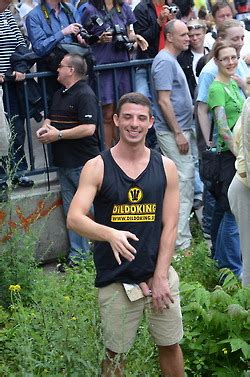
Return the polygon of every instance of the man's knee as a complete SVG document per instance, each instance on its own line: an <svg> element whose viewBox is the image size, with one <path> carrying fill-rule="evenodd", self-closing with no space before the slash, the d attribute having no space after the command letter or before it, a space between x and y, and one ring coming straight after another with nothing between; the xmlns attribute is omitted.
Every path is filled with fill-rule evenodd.
<svg viewBox="0 0 250 377"><path fill-rule="evenodd" d="M125 359L123 354L119 354L112 351L108 349L106 349L106 356L102 364L102 377L123 377L124 375L124 361Z"/></svg>
<svg viewBox="0 0 250 377"><path fill-rule="evenodd" d="M159 350L161 353L165 353L171 355L169 354L174 354L178 352L179 353L181 349L179 343L174 343L176 344L165 346L158 346Z"/></svg>

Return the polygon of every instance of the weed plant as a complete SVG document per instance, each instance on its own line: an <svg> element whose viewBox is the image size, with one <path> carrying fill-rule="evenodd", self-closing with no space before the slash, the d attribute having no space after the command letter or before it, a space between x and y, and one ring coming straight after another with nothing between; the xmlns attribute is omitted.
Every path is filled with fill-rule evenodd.
<svg viewBox="0 0 250 377"><path fill-rule="evenodd" d="M7 377L42 377L46 376L89 377L100 376L100 366L105 354L102 338L96 291L94 287L94 268L91 256L78 269L68 269L64 275L53 272L46 272L37 266L33 256L37 245L33 233L21 235L17 233L1 247L1 288L0 327L0 377ZM248 361L250 356L249 343L250 326L249 311L250 290L242 287L232 274L228 273L223 285L218 285L218 271L208 255L208 249L197 230L194 243L189 253L180 253L173 263L181 278L181 295L185 335L182 344L185 361L186 375L200 377L246 376L249 368ZM127 355L126 377L158 377L160 374L157 357L157 351L149 336L145 320L142 320L135 344ZM197 228L197 223L192 225Z"/></svg>

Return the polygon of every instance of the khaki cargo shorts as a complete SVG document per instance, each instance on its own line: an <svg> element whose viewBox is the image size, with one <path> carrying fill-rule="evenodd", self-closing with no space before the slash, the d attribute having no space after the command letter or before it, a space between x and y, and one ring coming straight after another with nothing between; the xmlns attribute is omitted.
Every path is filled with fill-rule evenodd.
<svg viewBox="0 0 250 377"><path fill-rule="evenodd" d="M106 348L116 353L123 353L128 351L134 342L139 325L145 311L148 320L149 330L157 346L167 346L179 343L183 335L182 319L179 294L179 279L177 274L172 265L169 270L169 280L170 288L174 303L170 303L170 307L165 309L161 312L157 312L153 309L151 297L144 297L136 301L131 302L127 296L124 288L121 283L114 283L99 289L99 302L103 329L104 337L104 343Z"/></svg>

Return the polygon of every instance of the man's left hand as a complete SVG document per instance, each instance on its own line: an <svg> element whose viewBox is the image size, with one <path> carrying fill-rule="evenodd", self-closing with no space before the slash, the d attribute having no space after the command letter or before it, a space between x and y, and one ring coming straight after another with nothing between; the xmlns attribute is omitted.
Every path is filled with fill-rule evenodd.
<svg viewBox="0 0 250 377"><path fill-rule="evenodd" d="M161 278L157 276L153 276L153 277L150 283L149 284L150 289L151 287L153 305L156 311L162 311L165 309L169 308L170 303L173 303L174 301L171 295L168 278L167 277Z"/></svg>

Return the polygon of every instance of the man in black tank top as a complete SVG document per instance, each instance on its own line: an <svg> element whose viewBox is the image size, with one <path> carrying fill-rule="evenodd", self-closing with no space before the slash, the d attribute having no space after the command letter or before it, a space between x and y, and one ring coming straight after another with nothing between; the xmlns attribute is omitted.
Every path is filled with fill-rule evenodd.
<svg viewBox="0 0 250 377"><path fill-rule="evenodd" d="M103 376L124 376L123 360L113 362L116 355L126 353L133 343L144 310L148 312L150 332L159 349L160 365L164 376L173 375L177 377L184 377L183 359L179 343L183 335L178 285L178 276L171 265L171 259L174 252L178 220L179 198L178 177L176 167L172 161L145 146L146 135L154 120L152 116L149 100L139 93L128 93L120 98L114 121L120 132L120 139L116 146L87 162L82 172L79 187L71 205L68 215L68 227L81 235L95 240L94 260L97 273L96 278L96 285L99 289L99 300L107 357L102 364ZM90 219L86 214L94 201L95 219Z"/></svg>

